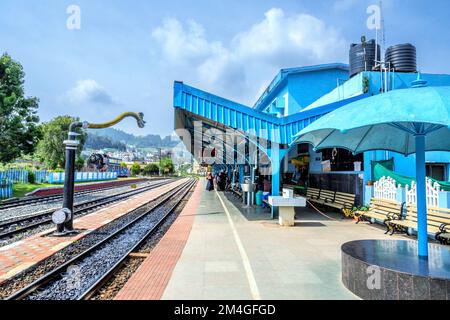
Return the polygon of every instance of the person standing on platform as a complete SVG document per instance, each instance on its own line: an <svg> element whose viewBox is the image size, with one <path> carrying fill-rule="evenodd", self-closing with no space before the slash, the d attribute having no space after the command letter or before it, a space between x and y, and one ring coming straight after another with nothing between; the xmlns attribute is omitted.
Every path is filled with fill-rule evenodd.
<svg viewBox="0 0 450 320"><path fill-rule="evenodd" d="M207 185L206 190L209 191L213 191L214 189L214 184L213 180L214 180L212 175L211 172L208 172L206 179L207 181Z"/></svg>

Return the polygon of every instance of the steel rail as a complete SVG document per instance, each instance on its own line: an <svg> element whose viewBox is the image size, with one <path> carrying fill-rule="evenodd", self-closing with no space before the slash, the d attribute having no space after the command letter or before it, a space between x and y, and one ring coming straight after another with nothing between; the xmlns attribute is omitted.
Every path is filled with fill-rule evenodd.
<svg viewBox="0 0 450 320"><path fill-rule="evenodd" d="M51 216L55 210L55 208L42 211L37 214L11 221L0 223L0 229L4 230L10 228L15 225L24 223L25 225L17 227L16 229L10 230L0 233L0 239L9 238L17 234L37 227L45 224L52 223ZM82 202L75 205L74 216L87 212L105 205L120 201L138 194L152 190L165 185L169 184L174 181L169 180L153 184L152 185L135 190L128 191L119 195L116 194L94 200ZM36 222L32 222L37 219L43 219ZM26 223L30 221L30 224Z"/></svg>
<svg viewBox="0 0 450 320"><path fill-rule="evenodd" d="M11 200L4 202L0 202L0 211L3 210L20 207L38 203L43 203L50 202L55 200L62 199L63 195L61 194L55 194L57 195L41 196L42 197L28 198ZM125 187L133 184L146 183L143 179L142 181L136 182L131 183L119 184L115 186L102 187L95 189L87 190L83 190L75 192L75 196L100 192L114 189L116 188ZM159 180L154 180L157 181Z"/></svg>
<svg viewBox="0 0 450 320"><path fill-rule="evenodd" d="M120 258L119 258L117 262L108 269L103 275L99 277L95 283L94 283L79 296L77 300L88 300L111 278L122 265L132 252L133 252L143 244L152 234L156 232L167 219L180 204L184 200L186 196L189 192L195 185L195 181L183 191L178 201L170 207L166 214L149 230L146 233L139 241Z"/></svg>
<svg viewBox="0 0 450 320"><path fill-rule="evenodd" d="M34 292L38 290L61 274L65 272L65 270L75 262L84 259L104 244L111 240L121 233L125 231L139 221L169 201L175 196L189 187L188 191L195 183L195 180L190 180L185 183L175 188L158 200L152 200L154 201L158 201L155 206L146 212L140 215L117 230L112 233L89 248L50 271L45 274L30 284L6 298L6 300L22 300L26 298ZM82 293L88 295L87 291Z"/></svg>

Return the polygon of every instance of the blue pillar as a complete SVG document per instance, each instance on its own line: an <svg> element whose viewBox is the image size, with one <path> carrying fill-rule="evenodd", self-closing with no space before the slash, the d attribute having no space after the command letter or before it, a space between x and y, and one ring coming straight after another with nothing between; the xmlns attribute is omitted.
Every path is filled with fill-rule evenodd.
<svg viewBox="0 0 450 320"><path fill-rule="evenodd" d="M426 186L426 178L425 155L425 135L416 135L415 139L416 153L416 169L417 191L417 201L418 223L418 245L419 257L426 258L428 257L428 243L427 220Z"/></svg>
<svg viewBox="0 0 450 320"><path fill-rule="evenodd" d="M278 145L274 148L267 151L271 159L272 173L272 196L280 196L281 178L281 163L285 156L288 152L288 150L281 150ZM278 218L278 208L272 206L272 219Z"/></svg>
<svg viewBox="0 0 450 320"><path fill-rule="evenodd" d="M278 156L272 156L272 196L278 196L280 195L281 177L281 161Z"/></svg>
<svg viewBox="0 0 450 320"><path fill-rule="evenodd" d="M242 184L244 183L244 165L239 165L239 183Z"/></svg>
<svg viewBox="0 0 450 320"><path fill-rule="evenodd" d="M232 181L233 187L236 181L236 163L234 163L234 164L231 169L233 170L231 170L232 174Z"/></svg>

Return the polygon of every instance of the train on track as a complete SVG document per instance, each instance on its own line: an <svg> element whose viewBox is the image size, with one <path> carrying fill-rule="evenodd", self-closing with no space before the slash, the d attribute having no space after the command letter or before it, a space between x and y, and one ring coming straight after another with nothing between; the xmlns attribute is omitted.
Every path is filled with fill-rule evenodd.
<svg viewBox="0 0 450 320"><path fill-rule="evenodd" d="M95 170L99 170L101 172L117 172L117 177L130 177L130 171L127 167L123 167L121 164L122 160L117 158L112 157L106 154L94 153L89 157L88 162L88 168Z"/></svg>

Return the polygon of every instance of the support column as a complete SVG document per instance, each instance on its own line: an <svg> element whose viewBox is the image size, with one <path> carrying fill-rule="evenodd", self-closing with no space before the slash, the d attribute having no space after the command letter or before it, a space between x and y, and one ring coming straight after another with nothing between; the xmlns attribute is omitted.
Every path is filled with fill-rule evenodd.
<svg viewBox="0 0 450 320"><path fill-rule="evenodd" d="M417 191L418 236L418 245L419 257L424 258L428 258L428 242L427 219L426 187L426 174L425 151L425 135L415 135L416 157L416 169Z"/></svg>
<svg viewBox="0 0 450 320"><path fill-rule="evenodd" d="M239 183L242 184L244 183L244 165L239 165Z"/></svg>
<svg viewBox="0 0 450 320"><path fill-rule="evenodd" d="M275 147L267 151L271 159L272 173L272 191L271 195L275 197L280 196L281 178L281 164L288 151L289 150L282 150L277 144ZM277 207L272 207L272 219L277 219L279 214Z"/></svg>
<svg viewBox="0 0 450 320"><path fill-rule="evenodd" d="M236 164L234 164L234 166L232 168L232 182L233 186L235 185L236 181Z"/></svg>

